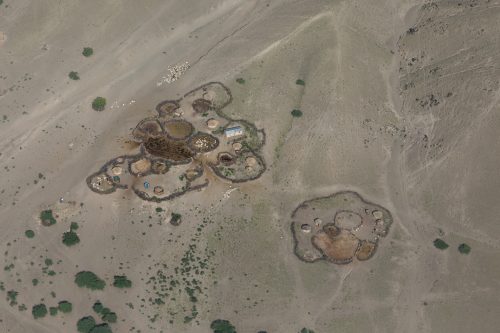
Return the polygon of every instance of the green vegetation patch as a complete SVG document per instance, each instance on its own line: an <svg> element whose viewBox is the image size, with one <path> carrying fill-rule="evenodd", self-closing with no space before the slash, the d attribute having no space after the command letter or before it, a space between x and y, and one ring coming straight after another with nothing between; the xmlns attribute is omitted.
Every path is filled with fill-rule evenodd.
<svg viewBox="0 0 500 333"><path fill-rule="evenodd" d="M45 304L37 304L32 307L32 314L35 319L42 318L46 316L48 311L47 310L47 306L46 308Z"/></svg>
<svg viewBox="0 0 500 333"><path fill-rule="evenodd" d="M295 83L296 83L296 85L306 86L305 85L305 81L301 79L297 79Z"/></svg>
<svg viewBox="0 0 500 333"><path fill-rule="evenodd" d="M94 328L96 324L95 320L92 316L88 316L80 319L77 323L77 328L78 332L84 333L88 333Z"/></svg>
<svg viewBox="0 0 500 333"><path fill-rule="evenodd" d="M106 99L102 97L97 97L93 100L92 105L92 109L96 111L102 111L105 109L106 105Z"/></svg>
<svg viewBox="0 0 500 333"><path fill-rule="evenodd" d="M18 292L14 290L9 290L7 293L7 300L9 301L9 305L12 306L16 305L17 304L17 300Z"/></svg>
<svg viewBox="0 0 500 333"><path fill-rule="evenodd" d="M434 240L433 243L436 248L443 250L448 248L449 246L445 241L439 238L438 238Z"/></svg>
<svg viewBox="0 0 500 333"><path fill-rule="evenodd" d="M302 116L303 114L303 112L302 111L298 109L295 109L291 111L291 115L296 118L298 118Z"/></svg>
<svg viewBox="0 0 500 333"><path fill-rule="evenodd" d="M52 316L56 316L58 312L58 308L56 307L50 307L49 310L49 314Z"/></svg>
<svg viewBox="0 0 500 333"><path fill-rule="evenodd" d="M314 331L306 328L302 328L302 330L298 333L315 333Z"/></svg>
<svg viewBox="0 0 500 333"><path fill-rule="evenodd" d="M213 333L236 333L236 329L235 328L229 321L225 320L217 319L218 320L214 320L211 324L210 327L213 331Z"/></svg>
<svg viewBox="0 0 500 333"><path fill-rule="evenodd" d="M93 310L97 313L100 314L102 313L104 308L103 304L99 301L96 301L93 306L93 308L92 306Z"/></svg>
<svg viewBox="0 0 500 333"><path fill-rule="evenodd" d="M176 225L176 226L180 224L181 222L182 215L177 213L171 213L171 218L170 222L172 225Z"/></svg>
<svg viewBox="0 0 500 333"><path fill-rule="evenodd" d="M26 230L25 232L25 236L28 238L34 238L35 234L36 233L32 230Z"/></svg>
<svg viewBox="0 0 500 333"><path fill-rule="evenodd" d="M35 278L31 280L33 281L32 282L33 286L34 286L38 285L39 281L39 280Z"/></svg>
<svg viewBox="0 0 500 333"><path fill-rule="evenodd" d="M70 227L70 231L73 231L78 230L79 226L78 223L74 222L71 222Z"/></svg>
<svg viewBox="0 0 500 333"><path fill-rule="evenodd" d="M127 278L126 276L114 276L114 280L113 285L114 286L118 288L130 288L132 285L132 281Z"/></svg>
<svg viewBox="0 0 500 333"><path fill-rule="evenodd" d="M83 271L78 273L75 275L75 283L80 287L84 287L93 290L100 290L104 289L105 285L105 281L101 279L95 274L93 272L87 271Z"/></svg>
<svg viewBox="0 0 500 333"><path fill-rule="evenodd" d="M84 47L82 54L83 56L88 57L92 56L93 54L93 49L90 47Z"/></svg>
<svg viewBox="0 0 500 333"><path fill-rule="evenodd" d="M117 317L116 313L112 312L108 312L102 316L102 320L109 323L116 323L117 319Z"/></svg>
<svg viewBox="0 0 500 333"><path fill-rule="evenodd" d="M245 82L246 81L242 78L237 78L236 81L238 84L244 84Z"/></svg>
<svg viewBox="0 0 500 333"><path fill-rule="evenodd" d="M75 80L79 80L80 78L78 72L72 71L68 74L68 75L70 79Z"/></svg>
<svg viewBox="0 0 500 333"><path fill-rule="evenodd" d="M89 333L112 333L112 331L109 325L107 324L99 324L101 325L97 325L92 328Z"/></svg>
<svg viewBox="0 0 500 333"><path fill-rule="evenodd" d="M43 225L48 226L50 226L56 223L57 222L53 215L53 214L52 210L43 210L40 215L40 219Z"/></svg>
<svg viewBox="0 0 500 333"><path fill-rule="evenodd" d="M68 301L60 301L58 304L58 310L62 312L63 313L70 313L72 310L72 303L71 303Z"/></svg>
<svg viewBox="0 0 500 333"><path fill-rule="evenodd" d="M468 245L464 243L463 243L459 245L458 250L461 254L469 254L471 250L471 247Z"/></svg>
<svg viewBox="0 0 500 333"><path fill-rule="evenodd" d="M65 232L63 234L62 242L67 246L72 246L80 242L80 240L78 236L74 231L70 230L71 231Z"/></svg>

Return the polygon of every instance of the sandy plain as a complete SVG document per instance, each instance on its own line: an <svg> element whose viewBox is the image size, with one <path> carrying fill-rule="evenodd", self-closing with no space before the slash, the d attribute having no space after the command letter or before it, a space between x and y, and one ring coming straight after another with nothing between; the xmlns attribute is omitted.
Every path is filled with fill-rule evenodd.
<svg viewBox="0 0 500 333"><path fill-rule="evenodd" d="M118 322L112 325L113 332L209 332L210 321L219 318L230 320L239 332L297 332L304 326L318 333L345 332L496 332L499 326L500 288L499 158L500 96L500 2L495 0L413 1L395 0L309 1L259 0L107 1L4 0L0 8L0 240L5 268L1 270L0 332L75 332L78 318L93 314L91 306L98 299L118 314ZM112 157L135 152L138 147L128 144L132 128L143 118L154 115L156 103L175 98L209 81L221 81L231 90L234 100L227 108L228 115L245 119L267 132L263 153L268 169L257 181L235 185L209 177L211 186L173 201L157 205L121 191L104 196L89 191L84 179ZM380 243L372 259L341 266L326 262L304 263L294 256L289 214L303 201L346 190L354 191L389 210L395 220L388 235ZM172 276L194 244L195 254L206 264L205 273L196 279L204 292L197 294L196 318L185 324L193 306L182 289L156 303L160 268ZM62 299L73 302L73 312L34 320L30 307L41 302L52 306ZM73 281L76 272L92 270L109 284L102 292L79 289ZM70 222L78 222L80 243L69 248L61 244L61 234L69 229ZM191 66L175 83L162 82L168 67L187 63ZM41 226L38 215L49 207L59 214L57 225ZM116 274L126 274L134 284L131 289L121 290L109 285ZM106 96L109 106L101 113L89 108L95 96ZM441 252L431 244L437 236L446 240L451 248ZM167 223L171 212L181 213L183 222L177 228ZM470 255L461 255L455 248L464 241L472 247ZM43 269L46 257L54 260L52 277ZM6 299L8 290L19 292L14 307ZM94 48L94 56L85 59L80 53L85 46ZM80 81L71 81L67 75L74 70L80 74ZM302 118L290 117L291 109L302 109ZM23 235L28 228L37 234L30 240ZM297 79L305 80L305 87L294 84Z"/></svg>

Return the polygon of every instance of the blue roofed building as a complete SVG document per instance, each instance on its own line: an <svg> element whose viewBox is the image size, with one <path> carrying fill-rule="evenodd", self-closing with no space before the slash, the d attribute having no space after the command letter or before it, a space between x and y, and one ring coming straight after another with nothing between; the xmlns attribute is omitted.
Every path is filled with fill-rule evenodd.
<svg viewBox="0 0 500 333"><path fill-rule="evenodd" d="M235 127L226 128L224 132L226 137L227 138L231 138L243 135L244 133L243 128L240 126L233 126Z"/></svg>

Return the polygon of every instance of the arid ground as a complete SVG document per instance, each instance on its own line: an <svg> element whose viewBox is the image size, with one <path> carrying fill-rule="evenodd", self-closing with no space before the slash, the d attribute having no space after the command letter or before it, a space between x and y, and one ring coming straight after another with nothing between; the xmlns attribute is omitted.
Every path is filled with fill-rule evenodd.
<svg viewBox="0 0 500 333"><path fill-rule="evenodd" d="M355 332L498 332L500 325L500 139L500 0L338 0L104 0L0 0L0 247L4 257L0 275L0 333L77 332L78 320L91 315L97 323L86 332L169 332L209 333L214 319L229 320L238 333L295 333L306 327L316 333ZM130 134L142 119L155 116L158 102L179 99L187 92L208 82L221 82L232 92L233 102L223 110L229 118L246 120L265 132L265 143L260 152L267 169L257 180L236 184L206 172L210 185L167 202L144 201L129 189L103 195L90 190L85 180L113 157L138 154L140 147ZM355 192L391 213L392 224L371 258L340 265L326 260L306 262L295 255L291 216L300 203L344 191ZM98 95L108 101L103 111L94 111L91 104ZM77 278L80 272L93 272L98 278L84 283ZM92 308L99 300L107 311Z"/></svg>

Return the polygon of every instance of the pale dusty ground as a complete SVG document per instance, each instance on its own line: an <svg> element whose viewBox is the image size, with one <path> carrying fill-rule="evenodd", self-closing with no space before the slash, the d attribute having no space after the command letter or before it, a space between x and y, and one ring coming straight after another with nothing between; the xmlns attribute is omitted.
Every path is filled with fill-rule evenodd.
<svg viewBox="0 0 500 333"><path fill-rule="evenodd" d="M0 332L76 332L75 323L80 317L92 314L91 306L97 298L118 314L118 323L112 325L114 332L209 332L209 323L218 317L230 320L240 332L295 332L306 326L318 333L343 332L497 332L499 324L500 290L499 156L500 98L500 4L499 0L413 2L401 0L303 1L195 0L171 1L49 1L5 0L0 11L0 238L5 267L14 263L13 269L1 271ZM239 186L215 182L207 190L161 205L168 212L156 214L156 207L122 191L103 197L88 190L84 178L110 158L132 151L124 144L137 122L149 114L160 100L174 98L208 81L221 81L233 91L234 102L226 112L253 122L268 133L264 156L270 169L257 181ZM394 216L394 225L371 261L345 266L303 263L294 256L288 216L301 201L347 189L357 191L366 199L388 208ZM204 216L212 221L194 243L215 252L209 264L215 271L202 279L207 290L198 300L198 323L183 324L180 313L171 325L167 308L179 308L183 302L152 306L147 302L152 286L146 282L158 263L176 267ZM128 292L108 286L103 292L78 289L72 280L75 272L91 269L109 283L115 274L126 274L135 284ZM60 197L78 202L74 213L50 228L40 226L37 217L41 210L56 204ZM66 298L74 304L73 313L33 320L30 307L42 301L49 307ZM156 86L169 67L188 61L192 66L177 82ZM79 223L81 243L69 249L59 239L73 220ZM89 109L92 99L99 95L121 107L98 113ZM161 222L173 211L183 214L183 224L177 228ZM8 289L20 292L16 301L29 309L21 312L5 300ZM48 257L56 261L54 278L42 273L43 260ZM438 236L451 244L445 252L435 249L431 243ZM469 256L460 255L455 248L464 241L473 247ZM85 45L95 48L92 58L80 56ZM73 70L80 72L80 81L70 81L66 75ZM303 118L292 119L290 109L303 109ZM28 228L37 232L33 240L23 236ZM294 84L297 77L306 81L305 90ZM236 84L236 77L245 77L246 84ZM42 281L34 288L30 282L34 277ZM157 315L158 319L152 324L147 316Z"/></svg>

